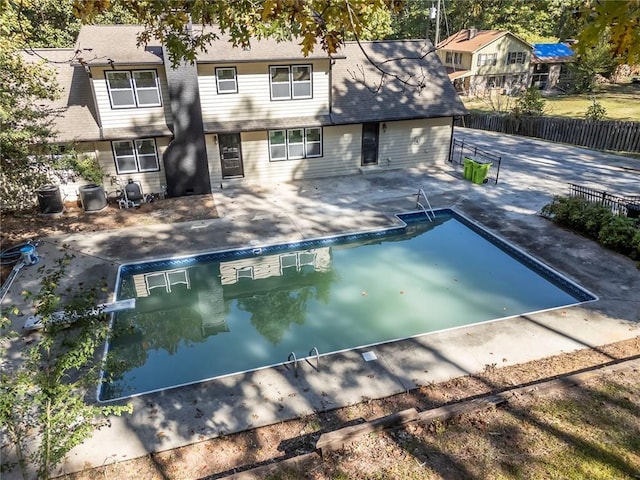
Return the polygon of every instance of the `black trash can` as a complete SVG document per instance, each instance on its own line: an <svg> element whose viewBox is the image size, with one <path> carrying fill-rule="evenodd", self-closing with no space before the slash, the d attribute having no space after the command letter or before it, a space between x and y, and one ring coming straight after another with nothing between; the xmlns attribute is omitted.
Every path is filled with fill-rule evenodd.
<svg viewBox="0 0 640 480"><path fill-rule="evenodd" d="M40 214L57 214L62 213L64 209L60 189L58 185L46 185L36 190Z"/></svg>
<svg viewBox="0 0 640 480"><path fill-rule="evenodd" d="M81 203L85 212L96 212L105 208L107 204L107 201L104 189L102 186L95 184L90 184L79 187L79 194Z"/></svg>
<svg viewBox="0 0 640 480"><path fill-rule="evenodd" d="M633 204L628 204L626 205L627 211L627 217L630 218L640 218L640 204L635 203Z"/></svg>

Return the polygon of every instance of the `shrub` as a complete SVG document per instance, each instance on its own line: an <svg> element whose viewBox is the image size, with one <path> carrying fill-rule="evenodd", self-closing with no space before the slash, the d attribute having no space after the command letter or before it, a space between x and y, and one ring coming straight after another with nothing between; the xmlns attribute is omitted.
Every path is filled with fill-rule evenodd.
<svg viewBox="0 0 640 480"><path fill-rule="evenodd" d="M634 236L632 240L632 245L631 258L638 260L640 260L640 228L639 228Z"/></svg>
<svg viewBox="0 0 640 480"><path fill-rule="evenodd" d="M602 246L629 256L635 259L640 259L640 222L635 219L615 215L607 208L595 203L590 203L579 197L554 197L553 202L543 207L542 213L550 218L556 223L579 233L597 240Z"/></svg>
<svg viewBox="0 0 640 480"><path fill-rule="evenodd" d="M607 112L605 108L592 96L592 105L589 106L585 114L585 119L590 120L605 120Z"/></svg>
<svg viewBox="0 0 640 480"><path fill-rule="evenodd" d="M543 213L551 217L554 222L574 230L582 231L582 226L584 222L585 214L588 204L584 199L577 197L555 197L553 202L543 208Z"/></svg>
<svg viewBox="0 0 640 480"><path fill-rule="evenodd" d="M517 117L524 115L529 116L540 116L544 114L546 101L542 96L539 90L535 87L530 87L525 91L523 95L516 100L516 104L512 110L512 114Z"/></svg>
<svg viewBox="0 0 640 480"><path fill-rule="evenodd" d="M631 255L635 237L638 232L635 220L630 218L618 216L612 216L602 227L598 235L598 241L605 247L624 254Z"/></svg>

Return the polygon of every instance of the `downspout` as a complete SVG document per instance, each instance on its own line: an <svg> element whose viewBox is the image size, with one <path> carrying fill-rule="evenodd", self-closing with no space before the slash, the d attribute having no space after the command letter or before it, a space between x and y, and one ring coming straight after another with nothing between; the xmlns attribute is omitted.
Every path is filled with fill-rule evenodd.
<svg viewBox="0 0 640 480"><path fill-rule="evenodd" d="M328 96L329 109L328 111L330 117L332 113L332 92L333 88L332 79L332 68L335 62L334 58L330 58L329 61L329 89Z"/></svg>

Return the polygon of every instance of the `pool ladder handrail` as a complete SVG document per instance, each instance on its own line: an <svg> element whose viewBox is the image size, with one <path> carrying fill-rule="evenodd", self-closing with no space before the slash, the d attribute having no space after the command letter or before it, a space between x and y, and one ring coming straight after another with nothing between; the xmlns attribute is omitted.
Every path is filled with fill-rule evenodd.
<svg viewBox="0 0 640 480"><path fill-rule="evenodd" d="M298 376L298 365L297 358L294 351L293 353L293 351L289 354L287 362L291 362L293 357L294 368L294 372L296 377Z"/></svg>
<svg viewBox="0 0 640 480"><path fill-rule="evenodd" d="M420 188L417 194L416 203L416 207L420 207L424 212L428 219L432 222L434 221L436 217L432 207L426 194L424 190ZM429 210L420 202L420 198L421 194L425 201Z"/></svg>
<svg viewBox="0 0 640 480"><path fill-rule="evenodd" d="M319 352L317 348L317 347L314 346L309 352L309 358L315 351L316 361L316 371L319 371Z"/></svg>
<svg viewBox="0 0 640 480"><path fill-rule="evenodd" d="M294 369L295 375L297 378L298 374L298 361L294 351L292 351L289 355L287 361L289 362L293 362L294 364ZM309 352L309 353L307 358L312 356L312 355L315 351L316 363L316 371L319 371L319 350L314 346Z"/></svg>

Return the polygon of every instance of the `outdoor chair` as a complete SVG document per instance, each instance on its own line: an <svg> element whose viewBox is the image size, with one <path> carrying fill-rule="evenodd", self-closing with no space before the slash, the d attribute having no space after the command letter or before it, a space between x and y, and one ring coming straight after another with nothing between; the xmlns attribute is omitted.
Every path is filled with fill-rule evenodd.
<svg viewBox="0 0 640 480"><path fill-rule="evenodd" d="M141 203L147 202L149 197L143 193L142 187L139 182L135 182L130 178L127 183L122 190L121 197L118 202L120 208L132 208L139 207Z"/></svg>

